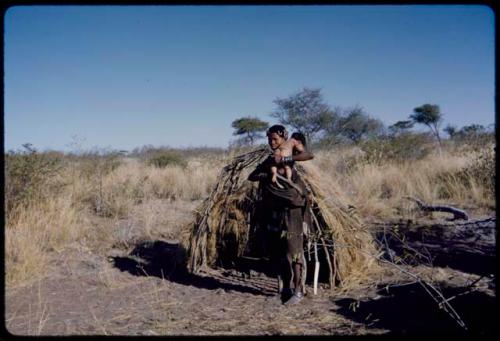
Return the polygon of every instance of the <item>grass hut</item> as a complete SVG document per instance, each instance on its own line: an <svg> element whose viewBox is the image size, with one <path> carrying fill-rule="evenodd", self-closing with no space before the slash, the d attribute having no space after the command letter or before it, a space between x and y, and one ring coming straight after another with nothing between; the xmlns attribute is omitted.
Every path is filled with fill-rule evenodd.
<svg viewBox="0 0 500 341"><path fill-rule="evenodd" d="M257 165L268 157L271 152L267 147L236 156L228 165L223 168L210 195L196 211L196 216L193 222L185 227L184 243L187 250L187 267L190 272L195 273L205 267L223 266L231 260L250 255L259 254L258 243L254 240L262 227L258 226L256 217L259 209L266 209L259 205L259 193L258 184L247 180L247 176ZM306 185L313 218L313 226L309 227L307 245L304 245L306 255L310 255L316 245L316 256L322 270L320 281L328 282L331 288L335 287L345 289L352 288L364 282L377 272L379 266L376 261L378 252L371 234L356 214L354 207L346 204L335 188L311 162L296 162L296 168Z"/></svg>

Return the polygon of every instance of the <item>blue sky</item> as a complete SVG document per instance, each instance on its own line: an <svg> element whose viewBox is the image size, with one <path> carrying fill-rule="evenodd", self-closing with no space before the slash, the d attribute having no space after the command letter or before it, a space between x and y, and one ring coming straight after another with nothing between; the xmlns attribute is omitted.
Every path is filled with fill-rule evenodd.
<svg viewBox="0 0 500 341"><path fill-rule="evenodd" d="M388 125L407 118L414 108L425 103L438 104L444 116L444 126L450 123L459 127L474 123L485 125L494 124L494 14L488 7L467 5L409 6L19 6L10 8L5 14L4 53L5 86L4 127L5 149L16 149L28 141L40 149L68 150L73 136L84 139L83 148L100 147L130 150L147 144L180 147L210 146L225 147L234 139L231 121L244 116L255 116L272 124L277 122L269 115L275 107L272 100L289 96L305 87L321 88L325 100L333 107L362 106L366 112Z"/></svg>

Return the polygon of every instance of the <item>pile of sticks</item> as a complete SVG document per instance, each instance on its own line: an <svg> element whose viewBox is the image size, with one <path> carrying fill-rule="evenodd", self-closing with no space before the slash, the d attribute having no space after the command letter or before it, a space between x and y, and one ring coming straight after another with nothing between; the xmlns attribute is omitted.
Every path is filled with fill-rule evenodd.
<svg viewBox="0 0 500 341"><path fill-rule="evenodd" d="M221 237L219 232L224 230L224 226L229 215L229 202L241 188L242 176L242 172L249 167L257 164L263 161L269 155L269 151L266 147L236 157L233 162L223 168L209 197L205 200L197 211L198 213L195 222L189 226L191 231L190 238L188 242L188 270L194 273L198 272L199 269L213 264L216 256L216 237ZM246 223L247 217L244 218Z"/></svg>

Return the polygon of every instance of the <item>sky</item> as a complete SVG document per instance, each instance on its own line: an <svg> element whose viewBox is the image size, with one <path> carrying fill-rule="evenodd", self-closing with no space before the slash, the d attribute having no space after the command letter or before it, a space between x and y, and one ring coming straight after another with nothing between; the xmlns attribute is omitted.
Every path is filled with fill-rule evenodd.
<svg viewBox="0 0 500 341"><path fill-rule="evenodd" d="M449 124L460 127L471 124L489 125L495 123L494 78L494 12L486 6L460 5L386 5L240 6L16 6L8 9L4 17L4 150L19 149L23 143L31 143L39 150L72 150L76 141L83 148L106 148L131 150L145 145L179 147L226 147L235 139L231 122L245 116L253 116L272 124L279 123L270 114L276 107L274 99L287 97L307 87L320 88L324 99L332 108L360 106L370 115L389 125L408 118L414 108L426 103L439 105L444 118L443 127Z"/></svg>

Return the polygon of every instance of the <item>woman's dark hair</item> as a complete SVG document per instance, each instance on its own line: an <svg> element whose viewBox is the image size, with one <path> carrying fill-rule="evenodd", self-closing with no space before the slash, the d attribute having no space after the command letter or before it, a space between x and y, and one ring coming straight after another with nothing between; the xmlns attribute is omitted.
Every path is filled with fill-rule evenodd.
<svg viewBox="0 0 500 341"><path fill-rule="evenodd" d="M305 148L306 146L306 139L304 134L300 132L294 132L291 136L291 138L301 141L302 145L303 144Z"/></svg>
<svg viewBox="0 0 500 341"><path fill-rule="evenodd" d="M266 135L267 136L269 137L272 133L275 133L282 137L286 140L288 139L288 133L286 129L283 125L273 125L267 130Z"/></svg>

